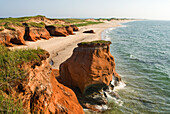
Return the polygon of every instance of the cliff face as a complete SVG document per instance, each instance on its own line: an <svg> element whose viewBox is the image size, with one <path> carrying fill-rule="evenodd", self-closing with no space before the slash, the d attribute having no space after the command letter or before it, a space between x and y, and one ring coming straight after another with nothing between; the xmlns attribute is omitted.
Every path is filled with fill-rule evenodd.
<svg viewBox="0 0 170 114"><path fill-rule="evenodd" d="M34 61L27 63L25 63L19 67L22 69L24 69L27 71L28 75L25 79L24 81L18 83L18 84L15 89L17 92L17 97L19 97L22 99L24 107L25 107L31 112L46 113L44 114L54 113L58 114L62 113L73 114L82 114L84 113L82 108L77 99L76 96L72 90L66 87L61 84L56 80L51 67L47 58L50 55L47 53L44 55L40 56L42 62Z"/></svg>
<svg viewBox="0 0 170 114"><path fill-rule="evenodd" d="M50 33L44 28L29 27L26 28L25 38L26 40L33 41L41 40L41 38L48 40L50 37L51 39Z"/></svg>
<svg viewBox="0 0 170 114"><path fill-rule="evenodd" d="M116 73L115 68L115 64L114 57L111 55L110 50L110 46L111 42L106 42L106 40L103 44L103 42L97 43L82 43L78 44L78 47L74 49L72 56L63 63L60 66L60 74L59 81L65 85L71 88L79 88L82 94L83 93L87 93L87 94L92 92L97 91L104 87L109 85L110 84L112 80L112 76L116 74L116 78L120 79L119 75Z"/></svg>
<svg viewBox="0 0 170 114"><path fill-rule="evenodd" d="M23 27L15 27L15 30L10 30L6 29L2 31L0 31L0 41L4 44L8 46L12 46L12 43L19 44L23 44L24 46L25 42L24 40L25 28Z"/></svg>
<svg viewBox="0 0 170 114"><path fill-rule="evenodd" d="M5 45L8 46L13 46L13 44L18 45L25 45L25 40L31 41L35 41L43 39L49 40L48 39L52 37L49 35L56 36L66 36L75 34L72 32L74 31L78 31L78 27L74 25L71 25L63 21L56 19L49 19L43 16L38 16L34 17L25 17L25 18L29 18L28 20L24 20L24 18L21 19L22 18L13 19L15 20L9 19L5 20L0 23L0 43ZM66 27L62 26L64 25L68 25ZM62 27L59 27L60 26Z"/></svg>
<svg viewBox="0 0 170 114"><path fill-rule="evenodd" d="M52 36L68 36L69 34L67 31L65 27L60 27L50 26L46 26L46 28Z"/></svg>

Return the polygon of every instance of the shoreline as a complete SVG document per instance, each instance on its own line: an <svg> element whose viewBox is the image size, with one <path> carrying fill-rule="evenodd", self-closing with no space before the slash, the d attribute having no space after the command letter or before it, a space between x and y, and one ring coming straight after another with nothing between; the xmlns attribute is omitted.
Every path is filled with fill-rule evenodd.
<svg viewBox="0 0 170 114"><path fill-rule="evenodd" d="M46 50L50 53L50 59L49 57L50 62L52 59L53 63L52 68L55 69L59 69L59 65L66 60L71 56L74 48L78 46L76 45L81 42L86 42L96 40L101 40L102 38L102 32L106 29L114 27L118 27L121 26L122 23L128 23L126 22L136 21L134 20L121 20L115 21L115 20L113 21L107 21L103 23L99 24L91 25L80 27L78 32L73 32L76 34L74 35L70 35L66 37L54 37L48 40L46 40L42 39L35 42L26 41L26 46L22 46L12 47L9 49L24 49L33 48L35 49L39 47ZM82 33L87 30L94 30L95 32L95 34L87 33Z"/></svg>

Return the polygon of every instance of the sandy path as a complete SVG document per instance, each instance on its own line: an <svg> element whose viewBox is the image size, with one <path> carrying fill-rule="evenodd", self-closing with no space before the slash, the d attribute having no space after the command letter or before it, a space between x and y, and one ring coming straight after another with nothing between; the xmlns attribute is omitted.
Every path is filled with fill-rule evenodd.
<svg viewBox="0 0 170 114"><path fill-rule="evenodd" d="M101 35L102 31L108 28L120 26L120 23L126 22L128 21L116 21L112 22L107 22L100 24L86 26L84 27L80 27L78 32L75 32L75 35L71 35L67 37L54 37L48 40L39 40L36 42L25 41L27 46L20 46L11 48L11 49L20 48L35 48L39 47L46 50L50 53L50 60L52 59L54 64L52 66L53 68L58 69L59 69L59 65L71 56L74 48L78 45L76 44L83 41L88 41L99 40L101 39ZM91 34L83 33L83 31L87 30L91 30L91 29L95 31L96 32L95 34Z"/></svg>

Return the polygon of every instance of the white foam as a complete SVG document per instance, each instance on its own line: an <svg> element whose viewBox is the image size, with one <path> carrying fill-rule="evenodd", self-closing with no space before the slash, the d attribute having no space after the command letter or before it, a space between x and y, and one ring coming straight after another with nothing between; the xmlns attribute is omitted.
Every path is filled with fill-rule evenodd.
<svg viewBox="0 0 170 114"><path fill-rule="evenodd" d="M126 85L123 81L120 81L116 87L114 84L115 82L114 78L111 82L112 85L114 85L114 89L113 91L115 91L119 89L123 89Z"/></svg>
<svg viewBox="0 0 170 114"><path fill-rule="evenodd" d="M105 92L107 96L108 103L110 103L114 102L120 106L124 105L123 104L123 100L122 102L121 100L116 98L117 97L113 97L107 92Z"/></svg>
<svg viewBox="0 0 170 114"><path fill-rule="evenodd" d="M99 110L107 110L108 108L108 106L106 105L96 105L95 108Z"/></svg>
<svg viewBox="0 0 170 114"><path fill-rule="evenodd" d="M114 89L115 91L121 89L122 89L127 85L122 81L120 81L117 86L114 87Z"/></svg>

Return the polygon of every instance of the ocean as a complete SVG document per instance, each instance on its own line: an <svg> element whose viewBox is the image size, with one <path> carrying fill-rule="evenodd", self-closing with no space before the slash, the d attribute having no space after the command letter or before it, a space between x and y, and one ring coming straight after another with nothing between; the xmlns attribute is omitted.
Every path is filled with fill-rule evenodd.
<svg viewBox="0 0 170 114"><path fill-rule="evenodd" d="M110 109L104 113L113 114L130 114L134 113L139 114L170 114L170 21L151 21L147 20L145 21L136 21L132 22L124 23L122 27L112 28L106 29L102 34L102 39L111 41L110 50L115 59L116 66L116 70L120 75L126 86L115 91L120 95L120 99L114 99L109 103Z"/></svg>

